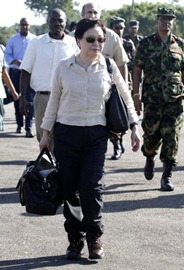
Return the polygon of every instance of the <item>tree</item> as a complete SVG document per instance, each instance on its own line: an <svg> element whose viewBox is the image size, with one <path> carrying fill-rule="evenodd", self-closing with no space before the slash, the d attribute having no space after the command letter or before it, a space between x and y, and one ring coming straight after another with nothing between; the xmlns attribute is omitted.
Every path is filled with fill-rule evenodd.
<svg viewBox="0 0 184 270"><path fill-rule="evenodd" d="M156 27L156 18L157 10L160 6L161 7L165 5L159 2L155 4L154 4L150 2L142 2L138 4L134 4L134 13L132 18L132 7L129 5L124 5L122 9L116 10L111 10L103 11L102 16L103 21L109 25L109 21L112 16L116 16L124 18L126 22L125 35L128 30L128 24L131 19L135 19L139 21L140 23L139 34L146 36L153 33L155 31ZM173 33L180 37L184 38L183 27L184 29L184 8L176 4L176 0L174 4L164 4L169 8L173 8L171 9L175 10L176 18L174 25Z"/></svg>
<svg viewBox="0 0 184 270"><path fill-rule="evenodd" d="M72 10L73 8L72 0L37 0L26 0L25 3L25 5L31 9L31 10L35 12L35 16L36 15L42 14L43 16L47 16L47 15L51 9L52 10L54 8L60 8L64 10L66 13L66 10Z"/></svg>
<svg viewBox="0 0 184 270"><path fill-rule="evenodd" d="M35 15L39 15L41 14L46 17L47 17L48 14L50 10L51 10L54 8L59 8L63 10L66 13L67 17L67 24L68 26L71 22L72 21L77 21L81 18L80 17L79 11L73 9L73 5L75 6L79 5L77 3L73 3L73 1L71 0L30 0L26 0L25 3L25 5L35 13Z"/></svg>

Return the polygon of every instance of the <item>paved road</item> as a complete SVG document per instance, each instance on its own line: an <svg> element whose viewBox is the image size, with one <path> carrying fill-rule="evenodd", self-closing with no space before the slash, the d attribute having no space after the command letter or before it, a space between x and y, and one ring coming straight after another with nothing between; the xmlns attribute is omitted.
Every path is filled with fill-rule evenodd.
<svg viewBox="0 0 184 270"><path fill-rule="evenodd" d="M141 152L132 153L128 133L125 137L126 152L120 161L110 161L113 145L109 144L106 160L106 184L105 205L103 216L104 218L105 232L102 238L105 250L105 259L98 261L91 261L87 259L87 248L84 258L78 261L66 261L64 255L68 243L63 227L62 207L55 216L46 217L33 215L26 213L24 208L20 205L15 187L25 167L26 161L36 159L38 152L38 146L36 138L25 138L23 134L19 135L15 133L14 109L12 104L6 106L5 131L0 133L0 249L0 269L17 270L41 269L93 270L184 270L184 160L184 128L182 134L178 159L179 163L173 174L173 181L175 185L175 191L170 193L160 191L160 177L163 170L158 158L156 164L157 168L154 180L146 181L143 176L144 159Z"/></svg>

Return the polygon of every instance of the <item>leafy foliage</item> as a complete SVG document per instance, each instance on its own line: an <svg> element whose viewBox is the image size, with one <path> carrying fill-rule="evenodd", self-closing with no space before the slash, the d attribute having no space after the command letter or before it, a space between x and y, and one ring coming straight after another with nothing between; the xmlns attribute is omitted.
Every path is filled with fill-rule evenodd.
<svg viewBox="0 0 184 270"><path fill-rule="evenodd" d="M165 6L161 2L154 4L150 2L142 2L139 4L134 4L134 7L133 7L129 5L124 5L122 9L116 10L112 10L103 12L102 15L103 20L109 25L109 21L111 16L116 16L124 18L126 22L125 21L126 26L128 26L128 24L129 20L134 19L138 20L140 23L139 33L144 36L148 35L154 32L156 27L157 8ZM183 17L184 19L184 8L176 4L164 4L168 7L166 8L171 8L175 10L176 18L174 25L173 33L180 37L184 38L184 31L183 33L184 22ZM128 27L125 28L125 35L128 28ZM176 1L178 0L172 2L178 2ZM133 8L133 12L132 11ZM132 14L133 13L133 17Z"/></svg>
<svg viewBox="0 0 184 270"><path fill-rule="evenodd" d="M126 27L127 26L130 19L135 19L139 21L140 25L139 34L145 36L154 32L156 24L156 15L158 7L164 6L164 5L175 10L176 18L174 25L173 33L179 36L184 38L184 31L183 33L184 25L184 8L177 4L177 0L173 0L172 4L157 2L159 3L154 4L151 2L142 2L138 4L128 5L123 5L122 9L114 10L103 10L101 18L105 23L108 27L111 16L116 16L124 18L126 20ZM46 18L48 13L51 9L58 7L65 11L68 19L67 26L69 26L72 21L76 22L80 20L81 16L79 10L75 9L78 5L71 0L25 0L26 6L36 13L35 15L43 14ZM16 23L14 26L8 27L0 27L0 43L5 45L7 41L10 36L18 31L19 27ZM31 32L37 35L45 33L48 29L46 23L41 26L34 25L30 28ZM125 35L128 28L128 27L125 28Z"/></svg>

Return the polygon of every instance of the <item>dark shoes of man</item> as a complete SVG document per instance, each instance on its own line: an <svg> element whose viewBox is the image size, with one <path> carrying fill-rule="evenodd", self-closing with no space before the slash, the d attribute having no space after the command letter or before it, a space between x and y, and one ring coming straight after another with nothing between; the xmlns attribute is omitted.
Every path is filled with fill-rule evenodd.
<svg viewBox="0 0 184 270"><path fill-rule="evenodd" d="M21 134L23 131L22 127L18 126L17 125L16 133Z"/></svg>
<svg viewBox="0 0 184 270"><path fill-rule="evenodd" d="M89 259L102 259L104 256L104 252L100 238L101 237L91 234L87 234L87 237L86 237L89 254ZM81 239L77 241L72 241L68 247L66 253L66 259L71 260L76 260L81 258L84 253L84 239Z"/></svg>
<svg viewBox="0 0 184 270"><path fill-rule="evenodd" d="M81 257L84 253L84 239L79 239L81 240L75 241L75 240L71 242L70 243L70 244L67 249L66 254L66 259L71 260L76 260L81 258Z"/></svg>
<svg viewBox="0 0 184 270"><path fill-rule="evenodd" d="M147 180L152 180L154 176L155 168L155 156L147 156L146 161L146 163L144 169L144 175Z"/></svg>
<svg viewBox="0 0 184 270"><path fill-rule="evenodd" d="M111 160L116 160L120 159L122 155L125 151L125 148L122 140L121 144L118 140L116 143L113 143L114 151L113 155L111 156Z"/></svg>
<svg viewBox="0 0 184 270"><path fill-rule="evenodd" d="M34 136L31 131L32 130L27 130L25 136L27 138L33 138ZM16 130L17 135L18 134L21 134L23 132L23 128L19 126L18 126Z"/></svg>
<svg viewBox="0 0 184 270"><path fill-rule="evenodd" d="M26 131L26 133L25 137L28 138L33 138L34 136L31 131Z"/></svg>
<svg viewBox="0 0 184 270"><path fill-rule="evenodd" d="M104 256L104 251L101 240L100 236L96 235L92 233L90 233L86 235L87 242L89 253L89 259L102 259Z"/></svg>
<svg viewBox="0 0 184 270"><path fill-rule="evenodd" d="M172 175L172 169L173 165L170 163L164 163L163 166L164 171L163 172L161 180L161 190L164 191L172 191L174 190L174 186L171 181Z"/></svg>

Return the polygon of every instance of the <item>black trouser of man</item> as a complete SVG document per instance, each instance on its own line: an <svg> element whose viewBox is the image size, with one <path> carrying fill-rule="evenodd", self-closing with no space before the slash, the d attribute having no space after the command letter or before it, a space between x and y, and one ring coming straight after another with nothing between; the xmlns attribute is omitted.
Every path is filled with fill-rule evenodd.
<svg viewBox="0 0 184 270"><path fill-rule="evenodd" d="M88 127L81 127L64 125L56 122L54 129L54 154L60 165L64 202L65 229L68 234L68 240L71 242L75 240L77 241L82 238L88 233L95 234L99 236L103 234L102 212L103 206L104 180L103 182L105 155L107 150L108 132L106 127L100 125Z"/></svg>
<svg viewBox="0 0 184 270"><path fill-rule="evenodd" d="M32 122L34 114L34 110L33 101L35 93L35 92L30 86L27 92L27 99L29 103L29 112L27 116L25 118L25 130L27 131L31 131L32 126ZM21 70L10 68L9 73L10 77L15 88L18 94L20 91L19 87ZM17 126L18 127L20 128L24 126L24 116L20 113L19 108L19 100L15 101L14 102L15 114Z"/></svg>

